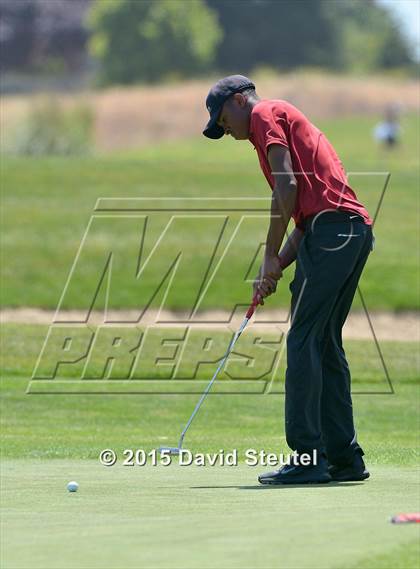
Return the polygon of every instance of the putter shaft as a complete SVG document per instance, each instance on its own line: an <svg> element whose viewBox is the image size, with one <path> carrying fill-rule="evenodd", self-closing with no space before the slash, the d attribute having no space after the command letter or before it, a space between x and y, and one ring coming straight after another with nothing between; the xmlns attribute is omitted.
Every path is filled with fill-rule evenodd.
<svg viewBox="0 0 420 569"><path fill-rule="evenodd" d="M218 366L211 380L204 391L182 432L179 440L178 447L180 450L182 447L184 438L187 431L206 397L211 389L211 388L219 373L223 367L233 348L236 342L245 328L253 314L259 302L257 294L255 295L251 304L241 325L231 341L225 354Z"/></svg>

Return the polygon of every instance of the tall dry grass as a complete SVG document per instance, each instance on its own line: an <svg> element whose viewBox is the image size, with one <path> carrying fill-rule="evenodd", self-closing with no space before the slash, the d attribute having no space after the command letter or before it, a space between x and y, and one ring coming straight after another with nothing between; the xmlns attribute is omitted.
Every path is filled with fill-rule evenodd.
<svg viewBox="0 0 420 569"><path fill-rule="evenodd" d="M100 151L109 151L132 148L155 143L198 135L207 121L207 113L204 102L208 89L217 77L204 80L158 86L121 87L95 92L85 92L78 95L60 95L60 102L70 107L82 101L94 110L94 145ZM276 76L262 74L253 77L257 85L257 90L261 97L286 99L297 106L310 117L318 119L350 115L379 115L390 102L399 102L405 111L417 111L419 104L419 82L414 80L379 77L349 77L307 72ZM3 140L19 121L25 120L25 115L33 104L33 97L28 96L2 97L0 112L1 135Z"/></svg>

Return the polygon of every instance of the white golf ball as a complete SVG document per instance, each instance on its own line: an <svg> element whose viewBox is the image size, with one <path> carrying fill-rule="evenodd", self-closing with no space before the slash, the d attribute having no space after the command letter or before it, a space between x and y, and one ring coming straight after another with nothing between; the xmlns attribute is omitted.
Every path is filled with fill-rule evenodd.
<svg viewBox="0 0 420 569"><path fill-rule="evenodd" d="M77 492L79 486L77 482L73 481L72 481L67 484L67 490L70 492Z"/></svg>

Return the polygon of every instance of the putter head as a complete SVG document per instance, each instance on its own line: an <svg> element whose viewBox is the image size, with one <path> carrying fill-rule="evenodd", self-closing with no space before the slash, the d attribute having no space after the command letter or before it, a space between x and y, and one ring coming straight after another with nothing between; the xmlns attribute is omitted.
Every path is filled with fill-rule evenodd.
<svg viewBox="0 0 420 569"><path fill-rule="evenodd" d="M160 448L158 450L161 455L163 451L168 452L169 452L169 454L173 456L178 455L180 454L180 450L182 450L178 447L158 447Z"/></svg>

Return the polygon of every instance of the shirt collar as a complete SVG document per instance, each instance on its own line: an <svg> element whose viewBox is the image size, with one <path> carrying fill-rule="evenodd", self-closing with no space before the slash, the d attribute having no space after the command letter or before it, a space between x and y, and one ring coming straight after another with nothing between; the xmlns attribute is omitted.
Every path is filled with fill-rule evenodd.
<svg viewBox="0 0 420 569"><path fill-rule="evenodd" d="M254 124L255 110L258 105L263 102L263 99L262 99L255 104L251 112L250 118L249 133L249 140L254 146L255 148L254 128Z"/></svg>

